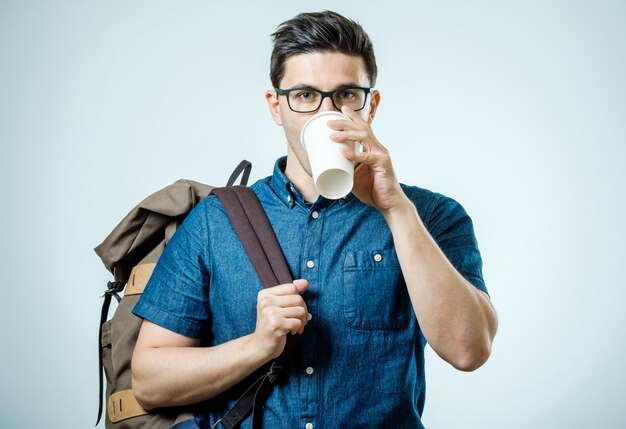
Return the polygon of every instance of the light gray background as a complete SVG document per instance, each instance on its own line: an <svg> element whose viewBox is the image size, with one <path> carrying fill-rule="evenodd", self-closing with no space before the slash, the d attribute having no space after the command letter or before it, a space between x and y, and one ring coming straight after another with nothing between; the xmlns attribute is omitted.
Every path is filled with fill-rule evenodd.
<svg viewBox="0 0 626 429"><path fill-rule="evenodd" d="M427 398L424 421L429 428L620 428L626 426L624 275L625 250L626 7L624 1L503 1L379 2L282 1L248 2L82 1L0 1L0 167L1 181L0 428L89 428L96 422L97 334L102 291L110 277L92 250L140 199L181 177L220 185L243 157L254 162L253 180L269 175L275 159L286 151L282 130L272 122L262 95L269 85L270 34L276 25L300 12L333 9L359 21L373 38L379 66L382 102L374 127L379 140L390 149L399 179L458 198L472 216L485 261L484 274L501 321L490 362L474 373L458 372L427 350Z"/></svg>

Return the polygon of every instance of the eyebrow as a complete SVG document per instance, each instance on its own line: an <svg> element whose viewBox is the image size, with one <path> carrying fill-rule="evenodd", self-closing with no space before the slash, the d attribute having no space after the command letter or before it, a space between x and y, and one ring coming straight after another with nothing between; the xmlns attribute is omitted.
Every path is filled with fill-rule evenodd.
<svg viewBox="0 0 626 429"><path fill-rule="evenodd" d="M306 83L301 82L296 84L289 89L299 88L306 89L310 89L314 90L321 91L321 90L313 85ZM347 83L341 84L340 85L331 90L332 91L350 87L361 87L358 84L351 82Z"/></svg>

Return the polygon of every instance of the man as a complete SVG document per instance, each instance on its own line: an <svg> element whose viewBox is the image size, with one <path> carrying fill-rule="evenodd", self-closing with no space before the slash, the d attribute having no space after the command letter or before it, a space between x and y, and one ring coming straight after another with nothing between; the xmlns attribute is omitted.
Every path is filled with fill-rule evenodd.
<svg viewBox="0 0 626 429"><path fill-rule="evenodd" d="M265 93L272 119L285 130L288 157L279 159L272 175L253 185L276 233L295 280L264 291L217 198L210 196L193 210L168 245L135 312L144 320L133 358L133 392L146 409L207 402L198 418L212 425L233 403L214 398L282 353L288 335L303 334L291 359L287 377L277 385L264 406L264 428L423 427L420 419L425 401L424 346L427 341L438 355L458 369L471 372L487 360L498 323L482 278L481 261L470 218L458 203L442 195L398 183L389 153L370 128L382 96L373 88L377 70L371 41L359 25L333 12L302 14L282 24L275 33L271 65L272 90ZM305 122L316 112L340 109L351 121L331 121L334 142L362 143L363 152L347 150L342 153L356 164L354 189L346 198L334 201L319 196L312 179L307 155L298 138ZM352 99L362 93L362 107ZM311 108L301 108L304 99Z"/></svg>

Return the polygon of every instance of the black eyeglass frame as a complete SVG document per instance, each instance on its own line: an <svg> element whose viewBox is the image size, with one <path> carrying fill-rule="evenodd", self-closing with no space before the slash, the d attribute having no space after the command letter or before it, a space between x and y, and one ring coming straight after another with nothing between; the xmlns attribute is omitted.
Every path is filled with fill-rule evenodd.
<svg viewBox="0 0 626 429"><path fill-rule="evenodd" d="M308 87L299 87L286 89L274 88L277 94L286 96L288 105L291 110L296 113L312 113L319 110L325 98L330 98L333 105L337 110L341 111L341 108L336 105L333 96L336 92L354 89L362 90L365 94L363 106L360 108L353 111L361 111L366 106L368 95L372 93L372 88L353 86L344 86L328 92L327 91L323 91ZM295 110L291 105L289 99L289 93L296 90L313 91L322 95L319 105L314 110L301 111Z"/></svg>

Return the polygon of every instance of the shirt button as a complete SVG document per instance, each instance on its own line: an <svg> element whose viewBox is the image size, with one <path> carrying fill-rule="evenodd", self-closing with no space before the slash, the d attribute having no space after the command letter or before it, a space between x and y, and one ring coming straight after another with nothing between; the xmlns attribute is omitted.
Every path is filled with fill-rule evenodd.
<svg viewBox="0 0 626 429"><path fill-rule="evenodd" d="M309 322L312 318L313 317L311 313L308 313L307 318L307 319Z"/></svg>
<svg viewBox="0 0 626 429"><path fill-rule="evenodd" d="M312 375L314 373L314 369L311 367L307 367L306 370L305 370L308 375Z"/></svg>
<svg viewBox="0 0 626 429"><path fill-rule="evenodd" d="M290 202L291 202L291 196L288 195L287 197L287 201Z"/></svg>
<svg viewBox="0 0 626 429"><path fill-rule="evenodd" d="M378 254L377 254L374 255L374 259L377 263L378 262L382 261L382 255Z"/></svg>
<svg viewBox="0 0 626 429"><path fill-rule="evenodd" d="M314 268L315 264L312 260L309 260L306 265L307 265L308 268Z"/></svg>
<svg viewBox="0 0 626 429"><path fill-rule="evenodd" d="M318 219L319 215L320 214L316 211L313 211L311 215L313 219Z"/></svg>
<svg viewBox="0 0 626 429"><path fill-rule="evenodd" d="M313 424L309 422L310 423L306 423L305 428L306 429L313 429Z"/></svg>

